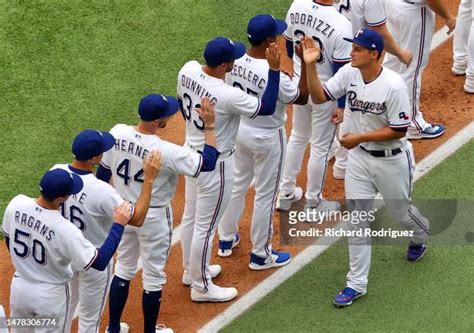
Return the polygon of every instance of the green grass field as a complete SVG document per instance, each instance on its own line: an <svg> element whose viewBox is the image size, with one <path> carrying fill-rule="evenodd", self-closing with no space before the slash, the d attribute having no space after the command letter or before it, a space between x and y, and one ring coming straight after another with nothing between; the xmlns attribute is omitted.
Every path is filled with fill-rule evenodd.
<svg viewBox="0 0 474 333"><path fill-rule="evenodd" d="M0 126L1 159L0 164L0 211L4 210L9 200L18 193L37 195L37 185L42 174L56 163L71 160L70 146L75 135L85 128L106 130L118 123L135 123L137 106L141 97L152 92L176 94L177 72L185 62L192 59L202 60L202 52L207 41L218 35L222 35L246 42L246 24L254 14L267 12L284 19L289 1L186 0L136 1L51 1L0 1L0 100L2 119Z"/></svg>
<svg viewBox="0 0 474 333"><path fill-rule="evenodd" d="M426 332L474 332L473 302L474 292L473 286L474 266L471 259L474 255L474 242L467 245L454 245L457 243L431 245L425 257L419 263L410 263L405 260L406 246L375 246L372 252L372 264L369 279L368 294L355 302L353 306L343 309L336 309L332 304L333 297L345 285L345 278L348 268L348 255L346 243L342 241L332 247L225 328L223 332ZM472 222L474 191L474 179L471 168L474 162L474 141L472 141L415 184L414 197L418 199L461 199L464 203L464 209L458 209L457 220L470 221L468 230L474 232ZM459 234L458 243L466 244L463 233Z"/></svg>

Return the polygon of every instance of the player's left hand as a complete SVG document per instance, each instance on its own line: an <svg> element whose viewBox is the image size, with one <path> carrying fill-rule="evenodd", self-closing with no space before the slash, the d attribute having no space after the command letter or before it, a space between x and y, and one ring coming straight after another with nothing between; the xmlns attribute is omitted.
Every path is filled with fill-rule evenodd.
<svg viewBox="0 0 474 333"><path fill-rule="evenodd" d="M204 123L205 129L210 130L214 129L215 127L215 119L214 106L210 101L209 97L204 97L201 101L201 108L199 109L195 109L196 113L197 112Z"/></svg>
<svg viewBox="0 0 474 333"><path fill-rule="evenodd" d="M280 69L281 53L277 44L275 43L271 43L269 47L266 49L265 53L267 61L271 70L275 71L279 71Z"/></svg>
<svg viewBox="0 0 474 333"><path fill-rule="evenodd" d="M161 166L161 156L160 151L156 150L154 151L153 151L144 159L143 164L144 180L147 181L154 181L158 174Z"/></svg>
<svg viewBox="0 0 474 333"><path fill-rule="evenodd" d="M303 52L303 59L306 64L315 64L316 62L320 57L321 50L320 49L318 45L316 45L313 39L308 37L306 37L302 40Z"/></svg>
<svg viewBox="0 0 474 333"><path fill-rule="evenodd" d="M342 123L344 116L344 109L342 108L336 108L334 112L333 113L331 120L333 124L337 125L341 123Z"/></svg>
<svg viewBox="0 0 474 333"><path fill-rule="evenodd" d="M456 26L456 17L449 15L449 16L444 22L447 27L448 27L448 31L447 33L448 35L454 31Z"/></svg>
<svg viewBox="0 0 474 333"><path fill-rule="evenodd" d="M345 133L347 134L343 134L339 139L340 144L347 149L352 149L357 146L361 143L359 135L354 133Z"/></svg>

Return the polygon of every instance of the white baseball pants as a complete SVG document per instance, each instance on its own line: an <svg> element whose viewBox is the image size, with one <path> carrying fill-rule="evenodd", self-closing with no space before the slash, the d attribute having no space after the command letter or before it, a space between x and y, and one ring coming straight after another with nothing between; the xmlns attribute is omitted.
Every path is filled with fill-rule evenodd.
<svg viewBox="0 0 474 333"><path fill-rule="evenodd" d="M238 232L239 223L245 206L245 197L253 178L255 177L255 198L250 233L252 245L252 253L260 257L265 258L271 254L272 247L271 243L273 232L273 219L274 207L283 166L286 144L286 132L284 128L276 129L268 129L256 128L241 122L238 133L236 149L234 156L234 183L230 202L225 212L218 230L220 240L231 241Z"/></svg>
<svg viewBox="0 0 474 333"><path fill-rule="evenodd" d="M159 291L166 282L166 274L164 270L170 251L173 225L173 215L171 205L160 208L149 208L144 224L140 228L127 225L123 234L122 239L117 251L117 260L116 264L115 275L125 280L132 280L136 274L138 259L141 257L143 267L142 276L144 290L151 291Z"/></svg>
<svg viewBox="0 0 474 333"><path fill-rule="evenodd" d="M345 180L345 192L347 200L355 200L358 209L371 211L375 197L378 191L384 199L387 210L393 219L407 228L414 231L413 242L419 244L425 241L429 233L429 221L421 215L410 199L414 168L414 159L411 144L408 149L394 156L382 158L378 157L373 157L359 147L356 147L349 151ZM347 276L347 286L361 292L365 292L367 287L371 256L370 237L348 237L349 248L350 270ZM356 229L369 227L367 222L356 225L350 224L351 228Z"/></svg>
<svg viewBox="0 0 474 333"><path fill-rule="evenodd" d="M340 144L336 151L335 156L335 162L334 166L345 171L347 162L348 154L348 150ZM339 126L337 132L337 140L344 134L351 132L351 111L349 108L345 108L344 113L344 117L343 121Z"/></svg>
<svg viewBox="0 0 474 333"><path fill-rule="evenodd" d="M474 91L474 9L472 0L461 0L457 18L456 28L454 33L453 50L454 54L453 58L454 62L454 67L462 68L466 68L466 81L465 88L471 91Z"/></svg>
<svg viewBox="0 0 474 333"><path fill-rule="evenodd" d="M294 105L293 118L293 125L286 152L285 164L280 191L285 194L292 193L296 186L296 179L301 169L302 163L307 145L311 143L310 157L307 168L307 185L305 197L308 204L315 207L323 199L322 194L325 178L327 171L328 157L335 134L335 125L331 122L331 118L336 107L336 103L331 101L323 104L317 105L310 103L303 106L298 105Z"/></svg>
<svg viewBox="0 0 474 333"><path fill-rule="evenodd" d="M232 191L233 181L233 157L220 157L216 165L216 170L209 172L202 172L197 178L185 177L185 202L184 213L181 224L182 225L181 244L183 252L183 266L190 274L193 288L206 292L211 279L209 271L209 266L212 249L212 243L215 233L229 202Z"/></svg>
<svg viewBox="0 0 474 333"><path fill-rule="evenodd" d="M400 74L404 81L408 86L410 101L412 108L412 126L409 130L420 132L430 126L424 119L420 109L420 99L422 75L428 63L431 44L435 26L435 15L433 11L427 7L419 4L411 4L400 0L398 1L389 1L385 2L388 19L388 27L393 36L394 40L404 49L408 49L413 53L413 58L412 62L408 68L394 56L387 53L384 62L384 66Z"/></svg>
<svg viewBox="0 0 474 333"><path fill-rule="evenodd" d="M70 283L71 291L71 303L68 317L71 322L75 312L78 307L79 320L78 329L78 333L88 333L99 332L100 322L103 311L106 303L113 274L113 264L112 260L104 271L99 271L92 268L86 271L75 272L74 276Z"/></svg>
<svg viewBox="0 0 474 333"><path fill-rule="evenodd" d="M55 319L55 327L48 326L33 328L19 328L11 327L10 333L27 333L31 332L38 333L70 333L69 321L67 317L70 304L70 287L68 283L62 284L53 284L34 282L19 277L16 272L12 280L10 296L10 318L20 318Z"/></svg>

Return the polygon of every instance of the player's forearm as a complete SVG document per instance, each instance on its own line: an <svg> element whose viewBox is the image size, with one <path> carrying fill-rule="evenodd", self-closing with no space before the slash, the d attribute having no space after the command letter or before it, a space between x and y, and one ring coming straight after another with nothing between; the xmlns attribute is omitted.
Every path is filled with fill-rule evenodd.
<svg viewBox="0 0 474 333"><path fill-rule="evenodd" d="M306 65L307 75L307 80L308 90L311 97L312 102L316 104L320 104L327 101L322 84L318 76L316 66L313 62Z"/></svg>
<svg viewBox="0 0 474 333"><path fill-rule="evenodd" d="M301 74L299 84L298 83L299 94L298 98L295 100L293 104L302 105L304 105L308 103L309 94L307 82L307 74L306 65L305 67L304 64L301 67Z"/></svg>
<svg viewBox="0 0 474 333"><path fill-rule="evenodd" d="M378 26L372 27L372 29L378 32L382 37L384 41L384 50L398 58L402 57L402 50L400 47L393 38L392 34L391 34L387 28L387 24L383 24Z"/></svg>
<svg viewBox="0 0 474 333"><path fill-rule="evenodd" d="M451 15L446 8L442 0L427 0L426 2L429 8L442 18L446 20L448 20L451 16Z"/></svg>
<svg viewBox="0 0 474 333"><path fill-rule="evenodd" d="M145 179L143 183L140 195L137 200L135 204L135 212L128 224L136 227L141 227L144 222L150 205L151 195L154 180Z"/></svg>
<svg viewBox="0 0 474 333"><path fill-rule="evenodd" d="M205 139L205 144L206 144L210 146L217 147L216 137L215 132L215 124L211 124L213 125L206 125L206 130L204 131Z"/></svg>
<svg viewBox="0 0 474 333"><path fill-rule="evenodd" d="M360 143L369 142L375 142L388 141L402 138L406 135L406 131L396 131L393 129L389 127L385 127L378 130L359 134L359 139Z"/></svg>
<svg viewBox="0 0 474 333"><path fill-rule="evenodd" d="M107 238L104 242L100 249L98 249L98 253L96 258L92 264L91 267L97 270L101 271L105 270L117 249L122 237L124 229L123 225L116 223L114 223L111 228L111 229Z"/></svg>

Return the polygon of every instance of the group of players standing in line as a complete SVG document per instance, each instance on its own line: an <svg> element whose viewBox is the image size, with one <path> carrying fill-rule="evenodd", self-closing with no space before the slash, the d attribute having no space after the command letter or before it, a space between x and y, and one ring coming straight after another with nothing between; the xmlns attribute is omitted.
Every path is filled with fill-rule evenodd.
<svg viewBox="0 0 474 333"><path fill-rule="evenodd" d="M179 175L186 176L184 213L182 220L181 244L183 251L183 284L191 287L191 300L198 302L222 302L234 299L238 293L235 288L218 286L211 280L221 272L221 265L210 265L212 242L217 229L219 236L218 256L229 257L240 241L239 224L245 205L246 194L253 181L256 190L250 234L252 250L249 260L249 269L260 270L287 265L291 260L291 253L275 251L272 246L274 208L286 210L302 198L303 190L296 186L296 178L301 169L305 148L311 143L305 210L339 210L339 202L326 200L322 195L332 145L338 144L333 174L336 179L345 179L346 200L372 200L379 191L386 200L389 211L399 221L415 232L407 251L407 260L417 261L425 254L429 223L410 202L414 160L411 146L407 139L434 138L444 134L444 125L427 123L419 110L421 75L427 64L436 12L452 32L457 20L448 13L440 0L399 0L388 2L375 0L329 1L293 0L285 22L268 15L257 15L250 20L247 29L250 48L224 37L218 37L208 42L204 51L205 65L190 60L178 73L177 97L152 94L143 97L138 105L139 121L135 126L118 124L109 132L86 130L77 135L72 145L73 161L69 164L58 164L43 175L40 184L40 196L35 199L19 195L10 202L4 214L2 227L16 272L12 281L10 304L12 317L55 317L60 319L55 332L69 332L74 313L79 315L79 332L97 332L109 290L109 332L128 332L128 325L120 321L128 295L130 282L137 272L139 257L142 261L144 332L173 332L169 327L156 326L165 277L164 269L171 247L173 216L171 204ZM349 240L350 267L346 287L335 297L334 304L339 307L351 305L353 300L365 294L370 263L370 239L352 236ZM473 27L470 33L456 33L453 74L466 74L465 92L474 92L473 49ZM182 147L161 139L157 134L180 109L186 124L186 144ZM292 76L280 71L280 51L275 42L281 33L285 37L288 54L295 64ZM294 104L292 132L287 145L285 126L287 104ZM472 15L472 0L462 0L459 15L467 21L467 10ZM114 275L111 259L118 248ZM354 201L355 209L369 209ZM384 49L387 53L382 67L381 60ZM397 198L396 208L389 200Z"/></svg>

